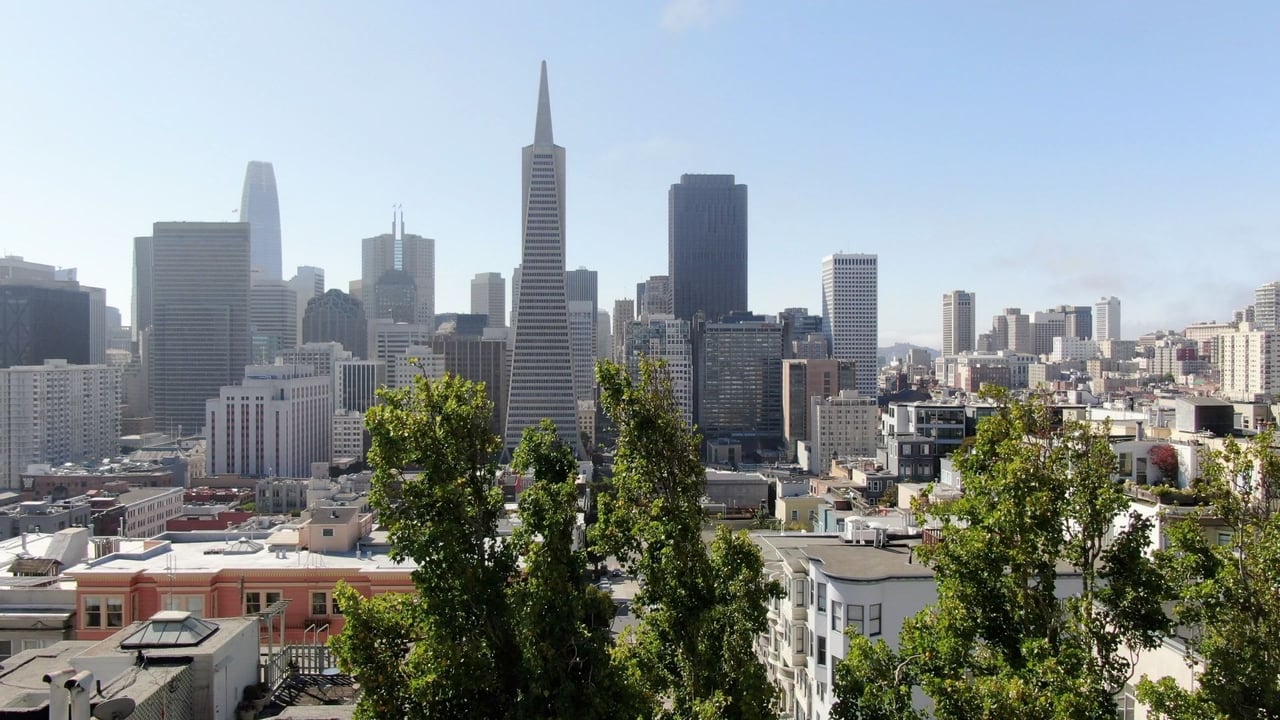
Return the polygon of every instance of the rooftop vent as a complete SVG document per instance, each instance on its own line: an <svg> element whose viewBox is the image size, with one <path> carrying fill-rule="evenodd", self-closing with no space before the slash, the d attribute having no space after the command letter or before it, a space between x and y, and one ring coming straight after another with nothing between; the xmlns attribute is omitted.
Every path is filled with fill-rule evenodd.
<svg viewBox="0 0 1280 720"><path fill-rule="evenodd" d="M252 554L261 551L264 545L242 536L240 539L223 549L223 554Z"/></svg>
<svg viewBox="0 0 1280 720"><path fill-rule="evenodd" d="M187 611L162 611L157 613L144 625L119 643L122 649L168 648L189 647L198 645L217 631L218 626L194 617Z"/></svg>

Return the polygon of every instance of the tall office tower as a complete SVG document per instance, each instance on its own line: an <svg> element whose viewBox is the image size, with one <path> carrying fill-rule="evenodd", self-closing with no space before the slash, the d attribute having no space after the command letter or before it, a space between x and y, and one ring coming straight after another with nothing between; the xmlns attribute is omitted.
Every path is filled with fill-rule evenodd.
<svg viewBox="0 0 1280 720"><path fill-rule="evenodd" d="M331 377L335 363L342 361L348 361L353 359L353 353L343 348L341 344L334 342L315 342L303 344L297 347L286 350L279 354L275 361L276 365L291 367L309 366L316 375Z"/></svg>
<svg viewBox="0 0 1280 720"><path fill-rule="evenodd" d="M637 283L636 309L638 317L642 319L647 315L673 315L670 277L665 275L655 275L648 278L645 282Z"/></svg>
<svg viewBox="0 0 1280 720"><path fill-rule="evenodd" d="M368 358L368 324L361 302L338 289L332 289L308 303L304 317L302 343L337 342L357 358Z"/></svg>
<svg viewBox="0 0 1280 720"><path fill-rule="evenodd" d="M122 316L120 310L115 307L107 306L106 311L106 347L107 351L114 350L133 351L131 333L131 328L122 324Z"/></svg>
<svg viewBox="0 0 1280 720"><path fill-rule="evenodd" d="M471 282L471 313L488 315L487 327L501 328L506 326L506 312L505 299L506 287L505 280L501 274L496 272L483 272L475 275Z"/></svg>
<svg viewBox="0 0 1280 720"><path fill-rule="evenodd" d="M1121 307L1119 298L1113 296L1101 298L1094 306L1094 340L1122 340L1121 327Z"/></svg>
<svg viewBox="0 0 1280 720"><path fill-rule="evenodd" d="M976 303L975 294L961 290L942 294L942 355L951 355L975 350L976 341Z"/></svg>
<svg viewBox="0 0 1280 720"><path fill-rule="evenodd" d="M1085 340L1093 339L1093 306L1083 306L1061 305L1051 310L1063 314L1065 322L1064 337Z"/></svg>
<svg viewBox="0 0 1280 720"><path fill-rule="evenodd" d="M670 315L650 315L632 323L628 334L625 365L633 378L638 378L640 356L664 361L672 381L675 398L685 424L692 424L694 407L693 400L694 380L691 329L689 321L677 319Z"/></svg>
<svg viewBox="0 0 1280 720"><path fill-rule="evenodd" d="M785 359L782 363L782 407L784 434L788 444L790 455L795 456L797 442L809 439L809 424L808 412L811 399L836 397L843 391L853 392L856 384L855 362L850 360L822 359Z"/></svg>
<svg viewBox="0 0 1280 720"><path fill-rule="evenodd" d="M626 362L626 346L630 325L635 319L635 305L632 299L615 300L612 318L612 356L615 362L622 364Z"/></svg>
<svg viewBox="0 0 1280 720"><path fill-rule="evenodd" d="M250 263L252 271L265 280L282 280L281 222L274 170L271 162L249 161L246 171L239 214L240 221L250 224Z"/></svg>
<svg viewBox="0 0 1280 720"><path fill-rule="evenodd" d="M586 301L591 303L593 314L598 308L598 272L584 267L580 267L574 270L570 270L565 272L566 296L567 301Z"/></svg>
<svg viewBox="0 0 1280 720"><path fill-rule="evenodd" d="M89 364L104 364L106 360L107 337L106 296L105 289L81 285L78 281L76 268L58 268L53 270L49 279L68 289L77 290L87 293L89 297ZM0 264L6 264L15 259L22 263L22 258L5 257ZM30 263L23 263L30 266L45 267Z"/></svg>
<svg viewBox="0 0 1280 720"><path fill-rule="evenodd" d="M335 363L332 381L334 390L334 403L335 411L353 411L363 413L378 402L376 395L377 390L386 386L388 381L388 364L379 360L343 360Z"/></svg>
<svg viewBox="0 0 1280 720"><path fill-rule="evenodd" d="M1067 315L1057 310L1042 311L1033 312L1030 328L1032 340L1032 353L1036 355L1046 355L1053 351L1053 338L1066 337Z"/></svg>
<svg viewBox="0 0 1280 720"><path fill-rule="evenodd" d="M59 465L63 463L96 460L117 455L119 450L121 398L121 368L102 365L73 365L59 359L53 359L36 366L15 366L0 370L0 481L8 488L19 489L19 476L31 464Z"/></svg>
<svg viewBox="0 0 1280 720"><path fill-rule="evenodd" d="M487 399L493 404L493 413L490 427L497 434L504 430L507 399L506 385L509 378L506 341L499 339L483 339L455 336L437 335L431 339L430 345L434 353L443 357L445 371L471 381L484 383Z"/></svg>
<svg viewBox="0 0 1280 720"><path fill-rule="evenodd" d="M396 323L389 320L378 320L369 322L368 341L369 360L382 360L389 368L393 367L395 357L403 353L408 347L418 345L428 345L434 333L434 328L422 324Z"/></svg>
<svg viewBox="0 0 1280 720"><path fill-rule="evenodd" d="M298 346L297 294L286 282L265 280L251 285L249 310L251 339L251 363L259 365L270 364L280 352Z"/></svg>
<svg viewBox="0 0 1280 720"><path fill-rule="evenodd" d="M297 266L295 275L287 282L289 286L297 295L297 307L296 311L297 321L296 335L300 340L303 334L302 325L307 305L311 299L322 296L325 291L324 269L312 266Z"/></svg>
<svg viewBox="0 0 1280 720"><path fill-rule="evenodd" d="M707 440L733 438L743 442L743 455L775 450L783 443L781 382L782 356L782 328L780 324L766 321L758 316L748 316L728 322L706 323L695 329L695 421Z"/></svg>
<svg viewBox="0 0 1280 720"><path fill-rule="evenodd" d="M521 268L518 264L513 270L511 287L512 289L509 324L513 329L516 321L516 311L519 303L521 272Z"/></svg>
<svg viewBox="0 0 1280 720"><path fill-rule="evenodd" d="M778 322L783 325L784 358L790 358L797 357L796 351L800 346L796 341L805 341L809 336L822 333L822 317L818 315L810 315L807 308L798 308L794 307L785 309L778 314ZM826 357L825 353L818 357Z"/></svg>
<svg viewBox="0 0 1280 720"><path fill-rule="evenodd" d="M429 325L434 322L435 302L435 239L405 233L402 212L397 223L393 220L392 233L364 239L362 243L362 261L361 300L369 320L385 319Z"/></svg>
<svg viewBox="0 0 1280 720"><path fill-rule="evenodd" d="M1020 353L1029 354L1033 351L1034 343L1029 316L1021 312L1020 308L1004 308L1003 314L993 319L993 335L997 350L1008 350Z"/></svg>
<svg viewBox="0 0 1280 720"><path fill-rule="evenodd" d="M821 475L829 471L832 457L872 458L876 456L878 405L875 399L860 396L853 390L844 390L834 396L814 397L809 400L807 440L810 446L808 455L810 472Z"/></svg>
<svg viewBox="0 0 1280 720"><path fill-rule="evenodd" d="M746 311L748 307L748 218L747 185L735 183L734 175L685 174L669 190L669 273L673 312L676 317L691 320L700 311L707 322L716 322L733 311Z"/></svg>
<svg viewBox="0 0 1280 720"><path fill-rule="evenodd" d="M206 466L209 475L233 474L248 477L310 478L313 462L330 462L332 458L332 420L334 412L333 387L329 377L314 375L310 369L268 365L245 367L241 384L221 387L217 398L206 400Z"/></svg>
<svg viewBox="0 0 1280 720"><path fill-rule="evenodd" d="M596 333L596 346L595 355L598 360L611 359L612 347L612 338L610 314L605 310L597 310Z"/></svg>
<svg viewBox="0 0 1280 720"><path fill-rule="evenodd" d="M1239 310L1233 312L1233 322L1237 323L1246 322L1254 324L1256 320L1255 313L1255 305L1251 304Z"/></svg>
<svg viewBox="0 0 1280 720"><path fill-rule="evenodd" d="M151 405L158 431L196 433L205 425L205 401L219 394L221 388L239 382L249 361L249 270L250 231L248 223L159 222L153 225L153 235L135 240L135 277L148 304L137 311L149 324L138 329L148 338L144 359L148 370Z"/></svg>
<svg viewBox="0 0 1280 720"><path fill-rule="evenodd" d="M572 355L575 397L579 401L592 401L595 397L595 353L596 347L595 326L596 314L591 302L584 300L569 300L568 305L568 313Z"/></svg>
<svg viewBox="0 0 1280 720"><path fill-rule="evenodd" d="M90 319L89 294L64 283L44 280L0 279L0 367L39 365L48 359L62 359L77 365L90 364Z"/></svg>
<svg viewBox="0 0 1280 720"><path fill-rule="evenodd" d="M832 358L851 359L856 362L857 392L868 397L877 398L878 384L877 342L878 338L878 257L874 254L854 254L836 253L823 259L822 266L824 330L830 341Z"/></svg>
<svg viewBox="0 0 1280 720"><path fill-rule="evenodd" d="M565 267L565 148L554 144L545 61L542 63L534 142L523 149L523 234L519 289L515 304L514 336L506 418L505 443L508 450L516 448L524 428L538 424L543 418L553 421L563 442L581 455L582 449L578 432L571 343L568 315Z"/></svg>

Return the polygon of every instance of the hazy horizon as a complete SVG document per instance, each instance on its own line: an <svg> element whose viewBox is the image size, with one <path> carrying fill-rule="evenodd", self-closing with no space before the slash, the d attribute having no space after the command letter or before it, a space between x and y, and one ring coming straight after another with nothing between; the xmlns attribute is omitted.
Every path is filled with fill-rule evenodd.
<svg viewBox="0 0 1280 720"><path fill-rule="evenodd" d="M667 270L667 188L687 172L731 173L750 188L750 309L764 314L799 305L820 312L820 259L835 251L879 254L880 347L902 340L939 348L941 293L960 288L977 293L979 333L1004 306L1033 311L1120 296L1125 335L1230 317L1262 283L1280 279L1274 239L1280 235L1280 106L1274 86L1280 6L1257 2L1211 7L1189 3L961 4L754 4L722 0L676 0L620 6L572 3L552 6L359 5L237 2L191 7L151 3L10 4L0 11L0 75L9 99L0 127L5 142L0 250L32 261L78 268L81 283L108 288L108 302L129 318L132 241L158 221L234 220L247 161L272 161L279 186L285 278L301 264L324 267L329 288L359 277L360 239L388 231L392 205L403 205L408 232L436 238L436 312L468 312L470 279L476 272L499 271L508 281L520 255L520 148L533 139L539 61L547 59L556 142L567 149L567 265L599 270L601 308L635 293L635 283ZM1240 260L1220 261L1230 243L1242 246Z"/></svg>

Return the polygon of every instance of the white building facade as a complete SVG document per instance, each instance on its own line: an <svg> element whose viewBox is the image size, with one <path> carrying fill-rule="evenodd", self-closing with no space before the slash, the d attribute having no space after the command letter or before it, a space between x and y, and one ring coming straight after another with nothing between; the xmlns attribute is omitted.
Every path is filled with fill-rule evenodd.
<svg viewBox="0 0 1280 720"><path fill-rule="evenodd" d="M639 372L639 360L641 356L664 361L671 378L676 402L686 424L693 424L693 367L690 322L677 319L672 315L650 315L644 320L628 323L624 362L633 377Z"/></svg>
<svg viewBox="0 0 1280 720"><path fill-rule="evenodd" d="M4 475L2 481L6 487L17 487L20 475L30 463L55 465L114 456L119 453L120 411L122 399L122 368L103 365L72 365L62 360L48 360L41 366L16 366L0 370L0 468Z"/></svg>
<svg viewBox="0 0 1280 720"><path fill-rule="evenodd" d="M824 330L830 341L832 358L855 360L857 389L860 395L875 398L878 393L878 370L877 353L878 331L878 256L874 254L854 254L836 253L822 259L823 313Z"/></svg>
<svg viewBox="0 0 1280 720"><path fill-rule="evenodd" d="M248 366L242 385L222 387L219 398L206 401L207 468L209 474L231 474L249 477L310 477L312 462L329 462L332 458L333 389L330 378L279 366Z"/></svg>
<svg viewBox="0 0 1280 720"><path fill-rule="evenodd" d="M1108 340L1122 340L1121 329L1121 309L1120 300L1113 296L1103 298L1094 305L1094 339L1099 341Z"/></svg>
<svg viewBox="0 0 1280 720"><path fill-rule="evenodd" d="M1252 401L1256 399L1268 399L1280 391L1280 331L1256 330L1248 323L1241 323L1239 331L1220 334L1217 338L1217 353L1221 377L1221 393L1231 400Z"/></svg>
<svg viewBox="0 0 1280 720"><path fill-rule="evenodd" d="M875 457L876 451L878 404L874 398L861 397L852 391L841 391L838 397L811 397L808 417L811 466L808 470L815 474L822 474L829 468L832 457Z"/></svg>

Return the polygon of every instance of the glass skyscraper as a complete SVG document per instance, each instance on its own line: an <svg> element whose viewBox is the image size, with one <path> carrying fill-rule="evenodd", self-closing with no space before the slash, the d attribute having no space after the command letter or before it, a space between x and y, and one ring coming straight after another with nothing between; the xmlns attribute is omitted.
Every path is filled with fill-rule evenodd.
<svg viewBox="0 0 1280 720"><path fill-rule="evenodd" d="M264 280L282 280L281 222L274 170L271 162L249 161L246 171L240 209L240 221L250 223L250 265Z"/></svg>
<svg viewBox="0 0 1280 720"><path fill-rule="evenodd" d="M717 322L732 312L748 310L748 238L747 185L735 183L734 175L712 175L686 174L669 190L669 272L673 312L677 318L691 320L700 311L707 322Z"/></svg>

